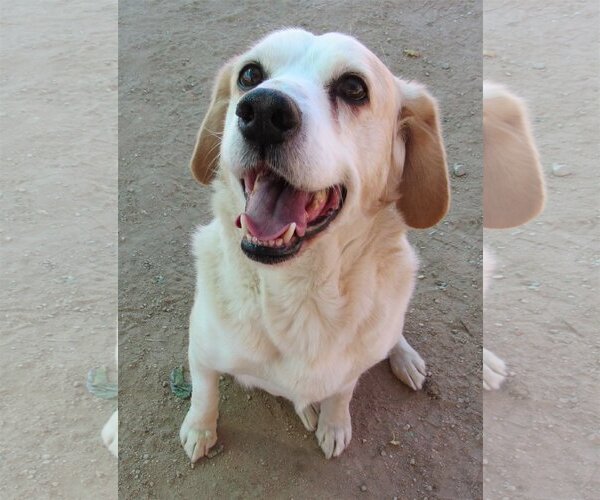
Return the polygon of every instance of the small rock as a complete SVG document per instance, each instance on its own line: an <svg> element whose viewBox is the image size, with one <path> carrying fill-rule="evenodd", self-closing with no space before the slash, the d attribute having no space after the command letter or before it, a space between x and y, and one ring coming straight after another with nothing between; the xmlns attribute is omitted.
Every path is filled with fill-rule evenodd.
<svg viewBox="0 0 600 500"><path fill-rule="evenodd" d="M532 64L532 68L538 70L542 70L546 69L546 65L543 63L541 63L537 62L539 63L534 63Z"/></svg>
<svg viewBox="0 0 600 500"><path fill-rule="evenodd" d="M410 424L407 424L402 428L406 431L410 430L411 427Z"/></svg>
<svg viewBox="0 0 600 500"><path fill-rule="evenodd" d="M383 457L387 456L386 452L385 450L381 450L380 453L381 456Z"/></svg>
<svg viewBox="0 0 600 500"><path fill-rule="evenodd" d="M360 486L360 490L363 492L367 491L367 486L364 484Z"/></svg>
<svg viewBox="0 0 600 500"><path fill-rule="evenodd" d="M416 460L413 458L411 458L410 461L410 465L414 465L416 464Z"/></svg>
<svg viewBox="0 0 600 500"><path fill-rule="evenodd" d="M446 70L450 69L450 64L446 62L444 63L442 63L441 66L442 69Z"/></svg>
<svg viewBox="0 0 600 500"><path fill-rule="evenodd" d="M567 176L572 174L572 173L571 169L567 166L562 164L554 163L552 166L552 174L557 177L562 177Z"/></svg>
<svg viewBox="0 0 600 500"><path fill-rule="evenodd" d="M453 168L453 172L455 176L460 177L464 176L466 174L466 170L463 164L456 163L458 164L454 164Z"/></svg>
<svg viewBox="0 0 600 500"><path fill-rule="evenodd" d="M146 452L143 456L144 461L145 460L148 460L150 457L151 456L147 453Z"/></svg>

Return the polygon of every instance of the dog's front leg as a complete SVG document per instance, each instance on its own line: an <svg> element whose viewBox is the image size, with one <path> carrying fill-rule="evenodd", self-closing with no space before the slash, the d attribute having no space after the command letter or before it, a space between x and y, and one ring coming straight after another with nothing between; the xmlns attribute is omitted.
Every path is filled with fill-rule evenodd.
<svg viewBox="0 0 600 500"><path fill-rule="evenodd" d="M192 390L191 405L180 430L180 436L181 442L189 458L193 464L200 458L208 454L209 449L217 442L217 428L219 394L218 385L219 373L201 365L190 355L190 368L192 383Z"/></svg>
<svg viewBox="0 0 600 500"><path fill-rule="evenodd" d="M352 435L352 428L349 407L356 381L355 380L340 392L320 402L320 411L316 435L319 444L327 459L339 456L350 443Z"/></svg>
<svg viewBox="0 0 600 500"><path fill-rule="evenodd" d="M392 349L389 356L390 363L393 373L403 382L414 390L419 390L422 388L426 378L426 364L419 354L410 345L406 340L402 334L400 339Z"/></svg>

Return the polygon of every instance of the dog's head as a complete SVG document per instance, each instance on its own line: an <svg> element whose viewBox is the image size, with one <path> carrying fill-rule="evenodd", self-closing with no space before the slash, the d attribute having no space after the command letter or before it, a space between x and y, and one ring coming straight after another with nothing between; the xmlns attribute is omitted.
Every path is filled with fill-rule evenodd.
<svg viewBox="0 0 600 500"><path fill-rule="evenodd" d="M352 221L394 203L408 226L420 229L434 225L446 214L449 201L448 177L436 103L421 85L396 79L379 59L352 37L336 33L316 36L298 28L270 34L246 53L231 60L219 72L208 112L201 126L191 164L193 175L202 183L209 184L216 172L235 188L242 211L236 221L240 231L242 251L251 259L265 263L277 263L291 258L329 226Z"/></svg>
<svg viewBox="0 0 600 500"><path fill-rule="evenodd" d="M483 90L484 173L484 186L483 199L484 227L498 229L515 227L523 224L532 219L542 211L545 200L545 190L543 176L538 154L531 131L525 105L521 100L499 84L484 81Z"/></svg>

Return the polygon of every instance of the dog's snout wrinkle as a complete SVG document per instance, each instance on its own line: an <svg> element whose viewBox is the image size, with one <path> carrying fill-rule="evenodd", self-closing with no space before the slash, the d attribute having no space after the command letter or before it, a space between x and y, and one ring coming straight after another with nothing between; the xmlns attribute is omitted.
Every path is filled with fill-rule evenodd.
<svg viewBox="0 0 600 500"><path fill-rule="evenodd" d="M301 113L296 103L288 96L282 92L272 89L256 89L245 95L237 105L236 114L239 118L238 125L241 132L245 139L260 146L279 144L283 142L299 129L301 122Z"/></svg>

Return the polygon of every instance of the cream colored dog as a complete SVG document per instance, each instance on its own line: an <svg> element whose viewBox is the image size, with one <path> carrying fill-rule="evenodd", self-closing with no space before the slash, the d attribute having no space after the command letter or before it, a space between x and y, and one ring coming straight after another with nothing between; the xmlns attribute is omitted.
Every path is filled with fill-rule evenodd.
<svg viewBox="0 0 600 500"><path fill-rule="evenodd" d="M491 82L484 82L483 93L484 169L484 227L492 229L512 228L524 224L532 219L542 211L545 199L545 190L542 171L537 150L532 135L524 103L502 86ZM483 384L485 389L498 389L507 375L505 363L492 352L484 348L483 353ZM484 284L484 295L489 285L489 280L493 272L494 260L489 250L484 246L483 250Z"/></svg>
<svg viewBox="0 0 600 500"><path fill-rule="evenodd" d="M349 405L356 382L365 371L389 355L393 373L413 389L421 389L426 373L424 361L402 336L404 317L414 287L417 258L406 238L407 228L425 228L436 224L447 212L449 201L448 177L436 103L421 85L398 80L372 53L353 38L335 32L319 36L297 29L273 32L246 53L227 62L218 75L209 110L201 126L191 164L196 179L213 187L214 221L197 231L193 240L197 277L195 300L190 319L189 360L193 390L191 405L180 431L181 442L193 463L206 454L217 440L219 373L230 373L243 385L257 387L291 400L306 429L313 430L326 457L338 456L349 444L352 432Z"/></svg>

